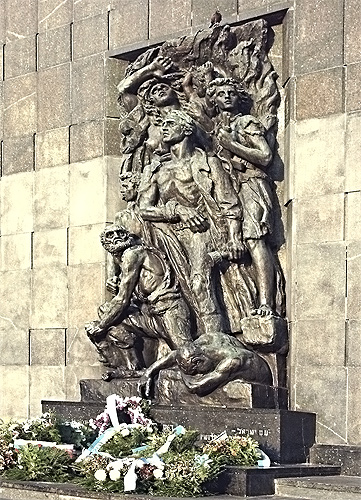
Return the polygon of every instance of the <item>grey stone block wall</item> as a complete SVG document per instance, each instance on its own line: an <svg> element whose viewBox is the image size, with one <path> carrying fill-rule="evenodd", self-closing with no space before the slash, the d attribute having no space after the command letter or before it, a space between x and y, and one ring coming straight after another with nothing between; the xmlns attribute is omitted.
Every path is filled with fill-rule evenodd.
<svg viewBox="0 0 361 500"><path fill-rule="evenodd" d="M188 0L0 0L0 79L0 130L1 152L0 211L1 234L0 243L0 380L1 416L14 417L39 414L41 399L77 399L79 378L97 378L102 370L82 328L85 322L95 318L97 306L104 298L105 259L97 237L105 221L111 220L119 207L117 192L117 174L119 163L118 111L116 105L116 86L127 64L123 61L109 58L107 53L124 52L127 47L165 39L171 33L187 34L206 24L218 5L226 21L234 23L261 16L277 19L272 57L279 76L283 100L280 114L279 151L284 163L284 179L279 185L287 242L280 255L286 273L291 341L288 374L292 409L318 412L318 442L361 444L360 398L361 354L360 274L361 270L361 139L361 103L360 94L361 46L359 0L242 0L216 0L192 2Z"/></svg>

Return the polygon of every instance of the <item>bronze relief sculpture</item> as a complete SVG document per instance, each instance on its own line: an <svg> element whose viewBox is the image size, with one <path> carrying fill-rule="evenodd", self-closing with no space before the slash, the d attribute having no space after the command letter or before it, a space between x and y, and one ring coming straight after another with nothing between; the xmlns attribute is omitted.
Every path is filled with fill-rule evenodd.
<svg viewBox="0 0 361 500"><path fill-rule="evenodd" d="M276 82L277 76L268 56L268 28L264 19L236 27L222 26L217 22L193 35L166 42L159 48L148 50L129 65L124 79L119 83L120 129L123 156L120 171L121 194L128 207L115 215L114 224L103 231L101 241L109 255L107 288L113 298L99 307L99 319L86 325L87 334L109 369L103 379L139 377L139 390L148 397L156 384L156 376L164 369L178 370L187 390L202 397L235 380L270 386L283 385L287 347L287 328L282 274L272 240L277 201L272 180L267 172L272 164L276 144L277 114L280 98Z"/></svg>

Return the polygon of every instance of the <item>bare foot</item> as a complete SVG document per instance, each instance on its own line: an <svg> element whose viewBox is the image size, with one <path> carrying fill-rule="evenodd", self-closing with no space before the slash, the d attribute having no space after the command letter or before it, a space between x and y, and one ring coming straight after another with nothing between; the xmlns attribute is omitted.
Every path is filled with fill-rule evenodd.
<svg viewBox="0 0 361 500"><path fill-rule="evenodd" d="M273 309L268 305L266 304L261 304L260 307L257 308L251 311L251 315L254 316L260 316L264 317L265 316L269 316L274 315Z"/></svg>

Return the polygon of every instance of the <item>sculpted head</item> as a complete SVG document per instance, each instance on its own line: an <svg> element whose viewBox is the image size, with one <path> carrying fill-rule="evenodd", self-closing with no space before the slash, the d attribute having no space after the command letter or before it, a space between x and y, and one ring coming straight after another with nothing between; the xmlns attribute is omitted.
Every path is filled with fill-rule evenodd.
<svg viewBox="0 0 361 500"><path fill-rule="evenodd" d="M121 226L115 225L111 225L106 227L100 236L101 243L105 250L112 254L116 254L121 253L128 248L138 243L138 238L134 235L130 233L127 229Z"/></svg>
<svg viewBox="0 0 361 500"><path fill-rule="evenodd" d="M170 144L175 144L182 141L186 136L192 135L195 130L196 126L194 121L188 114L183 111L179 110L171 110L166 116L162 123L163 141Z"/></svg>
<svg viewBox="0 0 361 500"><path fill-rule="evenodd" d="M181 371L187 375L191 375L204 374L214 370L215 364L209 356L207 356L203 350L193 342L188 342L181 347L177 349L176 361Z"/></svg>
<svg viewBox="0 0 361 500"><path fill-rule="evenodd" d="M143 99L145 103L158 107L168 106L173 104L178 103L178 98L176 93L170 85L166 82L161 81L154 78L147 81L141 85L138 91L138 95Z"/></svg>
<svg viewBox="0 0 361 500"><path fill-rule="evenodd" d="M123 172L125 173L120 173L119 178L119 187L121 196L124 201L132 201L136 199L138 191L140 180L139 175L135 172Z"/></svg>
<svg viewBox="0 0 361 500"><path fill-rule="evenodd" d="M209 85L207 91L207 96L211 103L216 106L222 111L237 112L242 101L246 99L247 95L241 84L230 78L215 78Z"/></svg>

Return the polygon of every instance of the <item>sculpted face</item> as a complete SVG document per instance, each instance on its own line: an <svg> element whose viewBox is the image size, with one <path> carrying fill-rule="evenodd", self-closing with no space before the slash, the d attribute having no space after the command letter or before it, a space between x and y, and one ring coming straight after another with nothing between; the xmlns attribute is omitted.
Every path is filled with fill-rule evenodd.
<svg viewBox="0 0 361 500"><path fill-rule="evenodd" d="M153 104L160 107L170 105L176 101L176 94L170 86L165 83L160 83L153 85L149 93L149 97Z"/></svg>
<svg viewBox="0 0 361 500"><path fill-rule="evenodd" d="M223 111L234 111L238 106L239 101L239 97L236 91L232 85L225 85L219 87L216 92L214 97L214 101L218 106L219 109Z"/></svg>
<svg viewBox="0 0 361 500"><path fill-rule="evenodd" d="M134 239L130 233L126 229L119 226L111 226L106 228L101 235L101 242L103 247L109 252L113 254L120 253L134 244Z"/></svg>
<svg viewBox="0 0 361 500"><path fill-rule="evenodd" d="M175 119L171 117L164 119L162 124L163 138L163 142L171 144L175 144L183 140L186 134L184 125Z"/></svg>
<svg viewBox="0 0 361 500"><path fill-rule="evenodd" d="M208 373L214 369L214 364L212 360L203 352L198 348L192 345L178 349L177 362L182 372L188 375L192 375L203 374Z"/></svg>

